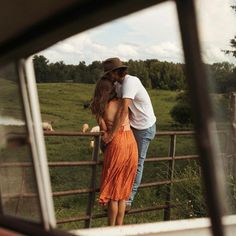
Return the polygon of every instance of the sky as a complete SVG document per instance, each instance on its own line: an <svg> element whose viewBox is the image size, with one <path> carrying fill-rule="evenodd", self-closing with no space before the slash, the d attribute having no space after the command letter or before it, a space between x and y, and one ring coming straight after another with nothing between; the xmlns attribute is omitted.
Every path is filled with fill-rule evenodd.
<svg viewBox="0 0 236 236"><path fill-rule="evenodd" d="M51 62L62 61L66 64L78 64L81 60L88 64L96 60L102 61L110 57L118 57L125 62L131 59L136 60L157 59L161 61L178 62L184 62L183 53L178 23L176 8L174 1L168 1L157 5L129 15L104 24L66 39L37 54L44 55ZM201 45L203 62L210 64L225 61L236 64L236 59L226 54L221 50L230 49L230 41L236 34L236 12L229 6L236 5L236 0L195 0L199 33Z"/></svg>

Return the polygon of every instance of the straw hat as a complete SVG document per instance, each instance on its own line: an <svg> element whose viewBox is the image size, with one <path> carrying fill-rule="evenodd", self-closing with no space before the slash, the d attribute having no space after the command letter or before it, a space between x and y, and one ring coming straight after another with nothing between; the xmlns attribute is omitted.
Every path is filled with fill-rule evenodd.
<svg viewBox="0 0 236 236"><path fill-rule="evenodd" d="M104 74L102 75L104 75L116 69L123 68L127 68L127 66L123 64L122 63L119 58L109 58L107 59L103 62L103 64Z"/></svg>

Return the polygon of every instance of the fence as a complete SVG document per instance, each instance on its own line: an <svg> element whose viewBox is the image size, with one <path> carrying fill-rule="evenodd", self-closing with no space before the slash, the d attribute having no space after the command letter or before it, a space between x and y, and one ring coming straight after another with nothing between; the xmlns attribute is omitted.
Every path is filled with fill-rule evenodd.
<svg viewBox="0 0 236 236"><path fill-rule="evenodd" d="M92 169L92 173L90 181L90 186L87 188L83 188L64 191L53 192L53 198L57 197L75 195L79 194L88 193L89 195L88 203L85 216L76 217L59 220L58 219L57 224L60 224L78 221L85 221L85 227L87 228L92 226L92 220L108 216L106 213L93 213L93 208L95 201L95 196L99 189L96 185L96 181L98 165L102 165L102 161L99 160L99 147L101 138L100 133L93 133L71 132L44 132L45 136L49 136L84 137L94 137L94 147L92 156L92 160L88 161L68 162L49 162L48 164L50 168L61 167L90 166ZM132 209L128 214L133 214L158 210L164 209L163 220L170 220L171 216L171 208L175 207L176 205L171 204L172 194L172 184L179 182L188 180L186 179L175 179L174 177L175 165L176 161L187 160L196 160L200 157L197 155L186 155L176 156L176 145L177 137L184 136L194 136L194 131L166 131L164 132L158 132L155 136L162 137L166 136L169 137L169 151L168 156L164 157L152 157L146 158L145 162L160 162L166 161L168 164L168 174L167 179L160 181L145 183L141 184L140 187L141 189L146 188L151 188L164 185L168 186L165 200L166 204L150 207L136 209ZM15 198L20 198L18 199L34 197L36 193L28 193L22 192L18 194L9 194L2 197ZM29 167L33 164L27 162L23 163L2 163L0 167ZM221 131L217 131L220 135L224 135L225 142L223 150L226 150L227 148L228 133ZM22 183L24 183L24 177L22 177Z"/></svg>

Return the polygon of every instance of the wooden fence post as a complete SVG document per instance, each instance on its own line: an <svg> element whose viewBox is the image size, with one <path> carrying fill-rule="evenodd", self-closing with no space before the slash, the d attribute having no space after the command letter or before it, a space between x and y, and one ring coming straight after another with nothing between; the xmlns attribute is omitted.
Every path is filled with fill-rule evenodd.
<svg viewBox="0 0 236 236"><path fill-rule="evenodd" d="M85 219L85 228L91 228L92 224L92 213L94 205L96 193L96 185L97 167L99 159L100 144L101 140L101 136L100 135L98 136L94 136L94 147L92 156L92 160L95 161L96 161L96 165L92 166L91 184L90 187L93 191L89 194L89 198L88 203L87 210L86 212L89 217L86 221Z"/></svg>
<svg viewBox="0 0 236 236"><path fill-rule="evenodd" d="M172 192L173 182L174 174L175 160L174 160L176 145L176 135L174 134L175 135L171 135L170 143L169 148L169 152L168 156L172 157L172 160L169 161L168 172L167 180L168 179L170 180L170 184L165 185L167 186L166 202L166 205L168 205L168 207L164 209L164 221L170 220L171 216L171 207L170 207L172 196Z"/></svg>

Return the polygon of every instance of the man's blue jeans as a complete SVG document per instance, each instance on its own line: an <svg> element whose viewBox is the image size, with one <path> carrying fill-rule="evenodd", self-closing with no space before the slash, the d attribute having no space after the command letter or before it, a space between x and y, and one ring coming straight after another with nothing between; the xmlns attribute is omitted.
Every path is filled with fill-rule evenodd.
<svg viewBox="0 0 236 236"><path fill-rule="evenodd" d="M134 182L132 192L130 197L128 201L126 201L126 205L131 205L137 192L139 186L141 182L143 172L144 162L144 161L146 157L148 148L151 140L155 137L156 131L156 123L154 123L154 125L146 129L140 130L133 128L132 129L133 132L137 143L138 149L138 165L136 177Z"/></svg>

